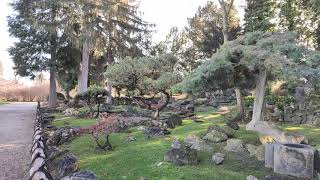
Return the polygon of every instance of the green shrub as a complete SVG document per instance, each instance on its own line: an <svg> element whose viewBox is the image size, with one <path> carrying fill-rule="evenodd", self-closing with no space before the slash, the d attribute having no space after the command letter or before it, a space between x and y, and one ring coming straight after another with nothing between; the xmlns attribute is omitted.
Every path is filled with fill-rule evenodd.
<svg viewBox="0 0 320 180"><path fill-rule="evenodd" d="M294 97L290 95L286 96L278 96L274 94L271 94L266 96L266 102L267 100L268 104L277 105L275 106L281 110L285 110L284 109L285 106L289 106L290 104L295 102L295 98Z"/></svg>
<svg viewBox="0 0 320 180"><path fill-rule="evenodd" d="M99 107L105 100L109 93L104 88L97 86L93 86L89 87L88 91L79 94L75 96L75 103L77 103L77 105L80 101L84 101L87 104L90 109L91 113L93 111L93 107L94 105L98 105L98 110L99 112Z"/></svg>
<svg viewBox="0 0 320 180"><path fill-rule="evenodd" d="M254 103L254 99L256 99L252 96L248 96L244 98L244 101L245 107L250 107L251 106L252 107Z"/></svg>

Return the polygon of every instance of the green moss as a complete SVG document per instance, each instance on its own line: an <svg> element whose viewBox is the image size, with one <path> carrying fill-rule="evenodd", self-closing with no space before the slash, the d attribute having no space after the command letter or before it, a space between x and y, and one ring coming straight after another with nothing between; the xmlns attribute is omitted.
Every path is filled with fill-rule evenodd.
<svg viewBox="0 0 320 180"><path fill-rule="evenodd" d="M60 116L58 119L57 116L55 120L52 124L58 127L64 127L66 123L67 124L71 126L73 126L86 127L94 124L98 121L96 119L92 119L88 118L79 119L74 117L68 117Z"/></svg>

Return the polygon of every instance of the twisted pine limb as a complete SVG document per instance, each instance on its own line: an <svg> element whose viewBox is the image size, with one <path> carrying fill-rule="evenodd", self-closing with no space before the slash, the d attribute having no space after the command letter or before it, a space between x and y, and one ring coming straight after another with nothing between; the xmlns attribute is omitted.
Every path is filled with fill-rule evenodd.
<svg viewBox="0 0 320 180"><path fill-rule="evenodd" d="M155 119L159 119L160 113L168 104L170 100L170 94L165 91L161 91L161 93L165 95L165 99L164 103L159 103L155 105L151 103L146 102L144 98L142 97L135 97L133 98L134 102L135 102L140 106L148 109L151 110L155 111L153 115L154 120Z"/></svg>

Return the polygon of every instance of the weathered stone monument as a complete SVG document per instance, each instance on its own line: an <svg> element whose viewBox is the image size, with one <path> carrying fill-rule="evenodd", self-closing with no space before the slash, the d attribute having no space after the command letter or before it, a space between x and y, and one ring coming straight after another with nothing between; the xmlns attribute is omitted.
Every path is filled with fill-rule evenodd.
<svg viewBox="0 0 320 180"><path fill-rule="evenodd" d="M273 168L274 172L283 175L289 175L297 177L306 178L312 178L314 169L314 161L315 149L308 145L300 144L266 144L265 161L265 166L268 167Z"/></svg>

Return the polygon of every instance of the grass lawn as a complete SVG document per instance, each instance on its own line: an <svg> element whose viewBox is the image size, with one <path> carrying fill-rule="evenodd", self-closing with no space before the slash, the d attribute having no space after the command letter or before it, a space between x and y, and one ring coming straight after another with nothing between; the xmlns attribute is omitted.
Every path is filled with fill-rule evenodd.
<svg viewBox="0 0 320 180"><path fill-rule="evenodd" d="M66 123L67 124L71 126L86 127L87 127L96 123L97 121L96 119L84 118L78 119L80 118L72 117L65 117L64 115L60 114L53 114L55 117L55 119L52 124L58 127L64 127Z"/></svg>
<svg viewBox="0 0 320 180"><path fill-rule="evenodd" d="M197 113L198 119L205 121L202 123L197 123L190 120L184 120L183 125L172 130L169 136L158 138L145 139L142 133L133 128L131 134L136 137L137 141L133 142L127 142L127 134L113 134L110 139L115 150L108 152L97 151L90 135L85 135L76 139L70 144L61 146L63 149L67 149L79 158L79 168L94 171L100 180L120 180L124 179L137 180L143 177L152 180L174 180L178 179L189 180L224 180L245 179L249 175L253 175L257 177L264 177L272 172L272 170L264 168L264 162L259 162L252 158L238 154L228 153L223 165L218 166L211 163L211 157L213 153L218 152L226 153L223 149L226 143L218 144L214 144L212 152L198 152L201 160L200 165L194 166L184 166L178 167L169 163L163 162L164 155L170 148L171 143L174 138L182 140L189 134L195 134L200 136L204 135L208 126L213 124L224 125L224 121L221 116L211 113ZM304 133L309 139L310 143L315 146L320 147L320 139L318 138L320 134L320 129L315 128L302 125L283 125L281 129ZM236 137L252 144L259 144L257 134L252 132L245 131L244 126L241 126L240 130L236 131ZM69 119L71 124L79 125L83 125L85 121L89 124L92 123L92 120L84 120Z"/></svg>

